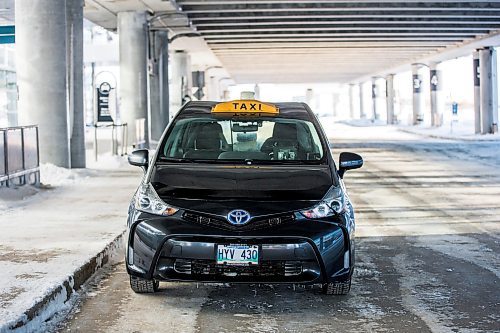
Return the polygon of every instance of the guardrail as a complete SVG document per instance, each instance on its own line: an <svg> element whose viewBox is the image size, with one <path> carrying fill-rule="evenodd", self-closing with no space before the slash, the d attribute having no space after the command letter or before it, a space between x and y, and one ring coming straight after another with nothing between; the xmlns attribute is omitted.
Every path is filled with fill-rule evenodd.
<svg viewBox="0 0 500 333"><path fill-rule="evenodd" d="M12 185L16 186L28 184L35 185L39 185L40 181L39 158L39 145L38 126L35 125L31 126L14 127L4 128L0 128L0 187L4 186L8 187Z"/></svg>

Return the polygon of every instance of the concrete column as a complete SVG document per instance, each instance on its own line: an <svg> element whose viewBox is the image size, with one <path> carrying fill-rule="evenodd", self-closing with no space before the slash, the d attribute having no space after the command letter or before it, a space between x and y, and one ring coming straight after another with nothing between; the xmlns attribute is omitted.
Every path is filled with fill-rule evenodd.
<svg viewBox="0 0 500 333"><path fill-rule="evenodd" d="M120 57L120 82L119 86L121 119L128 124L128 145L137 145L138 136L144 136L144 146L149 147L147 84L147 48L148 42L146 12L131 12L118 12L119 53ZM144 129L143 133L137 133L136 125L138 121L144 120Z"/></svg>
<svg viewBox="0 0 500 333"><path fill-rule="evenodd" d="M151 139L155 141L159 140L169 121L169 106L168 71L168 33L165 31L155 31L152 36L153 41L151 49L150 60L151 67L149 75L150 83L150 94L149 92L150 100L151 132Z"/></svg>
<svg viewBox="0 0 500 333"><path fill-rule="evenodd" d="M363 83L359 83L359 91L360 109L360 117L361 119L365 119L366 117L365 109L365 105L363 89Z"/></svg>
<svg viewBox="0 0 500 333"><path fill-rule="evenodd" d="M371 81L372 102L372 120L377 120L379 117L377 107L377 99L379 94L378 89L377 82L377 78L373 77Z"/></svg>
<svg viewBox="0 0 500 333"><path fill-rule="evenodd" d="M17 81L19 92L18 110L21 125L35 124L39 126L40 154L40 162L49 163L62 167L70 167L69 125L68 123L66 73L67 64L66 41L66 13L65 0L15 0L15 8Z"/></svg>
<svg viewBox="0 0 500 333"><path fill-rule="evenodd" d="M172 80L170 94L170 103L172 112L175 113L180 109L183 103L183 99L186 94L188 94L188 79L189 75L188 62L188 54L184 51L175 51L172 56Z"/></svg>
<svg viewBox="0 0 500 333"><path fill-rule="evenodd" d="M217 83L218 85L217 77L213 75L208 78L207 85L207 100L212 101L218 101L220 98Z"/></svg>
<svg viewBox="0 0 500 333"><path fill-rule="evenodd" d="M71 168L86 168L85 139L84 99L83 94L83 0L66 0L67 12L67 61L68 97L70 124L70 146Z"/></svg>
<svg viewBox="0 0 500 333"><path fill-rule="evenodd" d="M349 84L349 115L351 119L354 119L355 115L355 98L354 94L355 86L354 84Z"/></svg>
<svg viewBox="0 0 500 333"><path fill-rule="evenodd" d="M394 108L395 100L394 79L394 74L390 74L386 76L386 104L387 120L387 124L394 124Z"/></svg>
<svg viewBox="0 0 500 333"><path fill-rule="evenodd" d="M159 117L162 128L162 133L168 125L170 121L170 104L169 81L169 68L168 33L163 31L159 33L159 37L162 41L159 54L159 71L160 93L160 117Z"/></svg>
<svg viewBox="0 0 500 333"><path fill-rule="evenodd" d="M442 74L438 67L438 63L431 63L429 67L430 73L430 93L431 115L431 126L438 127L442 125L443 119L443 110L444 108L442 96Z"/></svg>
<svg viewBox="0 0 500 333"><path fill-rule="evenodd" d="M474 122L475 134L481 134L481 110L480 87L480 67L479 52L477 49L473 54L473 71L474 79L473 77L474 83Z"/></svg>
<svg viewBox="0 0 500 333"><path fill-rule="evenodd" d="M422 122L424 118L424 114L423 110L424 106L424 97L423 93L422 84L423 79L422 75L419 71L421 65L417 64L413 64L412 67L413 92L413 118L412 122L414 126Z"/></svg>
<svg viewBox="0 0 500 333"><path fill-rule="evenodd" d="M480 94L481 104L482 134L493 133L497 132L498 106L497 80L496 56L494 48L486 48L479 51L480 69Z"/></svg>
<svg viewBox="0 0 500 333"><path fill-rule="evenodd" d="M314 97L314 93L312 88L308 88L306 91L306 103L310 108L314 108L314 106L312 105Z"/></svg>
<svg viewBox="0 0 500 333"><path fill-rule="evenodd" d="M255 99L258 100L260 99L260 86L257 84L255 84L254 89Z"/></svg>

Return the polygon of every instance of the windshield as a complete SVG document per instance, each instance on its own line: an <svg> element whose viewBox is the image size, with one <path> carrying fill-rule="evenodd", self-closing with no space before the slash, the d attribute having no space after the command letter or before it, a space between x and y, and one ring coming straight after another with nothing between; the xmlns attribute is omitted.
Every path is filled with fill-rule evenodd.
<svg viewBox="0 0 500 333"><path fill-rule="evenodd" d="M294 119L262 117L253 117L249 120L231 116L223 117L206 116L197 118L182 119L175 122L173 126L160 149L160 160L183 161L207 161L216 162L240 160L250 163L254 161L265 161L269 163L295 163L302 162L319 163L324 154L320 139L314 125L308 121Z"/></svg>

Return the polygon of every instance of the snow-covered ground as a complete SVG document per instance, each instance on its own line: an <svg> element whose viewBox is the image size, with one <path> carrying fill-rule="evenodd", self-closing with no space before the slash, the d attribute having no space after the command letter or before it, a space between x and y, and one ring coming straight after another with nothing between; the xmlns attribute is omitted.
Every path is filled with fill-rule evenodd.
<svg viewBox="0 0 500 333"><path fill-rule="evenodd" d="M321 117L320 121L326 129L330 129L336 122L356 127L366 127L368 128L378 126L387 127L385 128L394 127L402 131L432 138L457 140L474 141L500 141L500 133L490 134L474 134L474 120L469 118L459 119L448 119L439 127L432 127L425 124L421 124L416 126L404 125L399 125L387 126L385 120L377 119L378 120L366 119L338 120L331 117Z"/></svg>
<svg viewBox="0 0 500 333"><path fill-rule="evenodd" d="M431 127L419 125L417 126L398 126L401 130L421 135L437 138L472 141L500 141L500 133L490 134L475 134L473 124L470 122L457 122L451 121L439 127Z"/></svg>
<svg viewBox="0 0 500 333"><path fill-rule="evenodd" d="M26 187L12 188L0 188L0 227L2 231L0 235L0 332L8 332L10 327L23 320L23 314L57 287L77 270L99 253L125 231L127 210L131 197L142 176L140 169L127 166L125 158L105 157L89 168L81 170L69 170L49 165L41 165L41 188ZM30 325L19 328L15 331L33 331L42 322L58 310L58 307L50 306L43 311L42 316L33 321ZM63 305L66 300L68 292L63 288L56 296L53 304Z"/></svg>

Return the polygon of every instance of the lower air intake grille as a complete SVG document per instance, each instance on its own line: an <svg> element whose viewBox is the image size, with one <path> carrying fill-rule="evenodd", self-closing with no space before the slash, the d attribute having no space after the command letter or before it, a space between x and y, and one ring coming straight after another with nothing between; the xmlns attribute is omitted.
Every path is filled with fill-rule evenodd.
<svg viewBox="0 0 500 333"><path fill-rule="evenodd" d="M262 261L259 265L241 266L234 266L217 264L213 261L207 260L195 260L177 259L174 264L174 269L177 273L199 275L217 275L240 276L296 276L302 274L303 270L302 262L294 261Z"/></svg>

